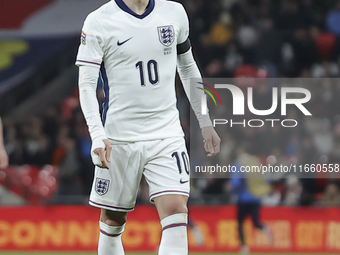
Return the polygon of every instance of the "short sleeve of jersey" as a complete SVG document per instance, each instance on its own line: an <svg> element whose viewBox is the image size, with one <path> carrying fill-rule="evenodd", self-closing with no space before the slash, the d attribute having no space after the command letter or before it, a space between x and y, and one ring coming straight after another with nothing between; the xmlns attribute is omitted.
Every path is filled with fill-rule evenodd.
<svg viewBox="0 0 340 255"><path fill-rule="evenodd" d="M180 31L177 40L177 44L179 45L183 43L188 39L189 33L189 22L187 14L183 6L181 4L179 9L180 27Z"/></svg>
<svg viewBox="0 0 340 255"><path fill-rule="evenodd" d="M91 66L100 67L103 57L103 35L101 32L101 28L98 23L99 22L92 17L91 13L86 19L83 27L80 40L80 44L77 56L76 65L80 66L85 65Z"/></svg>

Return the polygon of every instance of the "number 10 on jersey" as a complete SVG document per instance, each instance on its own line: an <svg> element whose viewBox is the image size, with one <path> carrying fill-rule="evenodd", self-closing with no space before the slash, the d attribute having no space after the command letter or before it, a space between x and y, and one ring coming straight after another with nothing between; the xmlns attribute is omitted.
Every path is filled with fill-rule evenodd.
<svg viewBox="0 0 340 255"><path fill-rule="evenodd" d="M154 60L149 60L147 64L147 69L149 82L153 85L155 85L159 82L158 67L158 63ZM144 63L143 61L139 61L136 65L136 68L139 69L140 74L141 86L146 86L145 82L144 67Z"/></svg>

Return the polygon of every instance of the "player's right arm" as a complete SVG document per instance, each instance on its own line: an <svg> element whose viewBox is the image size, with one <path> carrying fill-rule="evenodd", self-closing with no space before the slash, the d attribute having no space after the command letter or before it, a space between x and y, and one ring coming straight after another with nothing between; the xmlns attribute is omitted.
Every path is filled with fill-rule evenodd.
<svg viewBox="0 0 340 255"><path fill-rule="evenodd" d="M81 37L81 42L78 53L76 63L79 67L79 96L81 108L87 123L92 142L91 155L94 165L109 169L110 155L112 147L107 137L101 120L98 102L96 94L98 77L99 77L99 69L101 65L103 57L103 45L102 35L100 32L99 25L96 20L92 18L91 13L85 21Z"/></svg>
<svg viewBox="0 0 340 255"><path fill-rule="evenodd" d="M6 168L8 165L8 156L5 150L3 138L3 134L2 121L0 117L0 169Z"/></svg>
<svg viewBox="0 0 340 255"><path fill-rule="evenodd" d="M111 144L107 138L100 116L99 109L98 101L96 95L97 84L99 73L98 68L84 65L79 67L79 96L81 108L87 123L92 141L91 155L94 165L104 168L109 168L108 162L110 162Z"/></svg>

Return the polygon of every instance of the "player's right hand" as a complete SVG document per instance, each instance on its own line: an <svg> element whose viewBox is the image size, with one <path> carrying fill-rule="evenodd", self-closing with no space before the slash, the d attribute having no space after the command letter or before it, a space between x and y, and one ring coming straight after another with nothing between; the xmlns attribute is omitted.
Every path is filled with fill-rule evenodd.
<svg viewBox="0 0 340 255"><path fill-rule="evenodd" d="M0 169L5 169L8 165L8 156L5 150L5 149L0 147Z"/></svg>
<svg viewBox="0 0 340 255"><path fill-rule="evenodd" d="M93 163L93 164L101 168L109 169L110 156L111 154L112 146L109 140L107 139L102 139L104 140L94 141L93 142L91 151L91 155Z"/></svg>

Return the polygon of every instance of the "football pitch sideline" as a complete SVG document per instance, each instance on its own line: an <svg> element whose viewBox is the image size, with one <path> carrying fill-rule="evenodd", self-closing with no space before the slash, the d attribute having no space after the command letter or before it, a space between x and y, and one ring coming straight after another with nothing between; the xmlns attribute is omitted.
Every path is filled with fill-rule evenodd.
<svg viewBox="0 0 340 255"><path fill-rule="evenodd" d="M1 252L0 250L0 254L5 255L95 255L98 253L86 252L36 252ZM251 253L249 254L264 255L305 255L308 253ZM241 253L188 253L191 255L238 255ZM156 253L127 253L127 255L156 255ZM309 253L307 254L320 255L326 255L331 253Z"/></svg>

